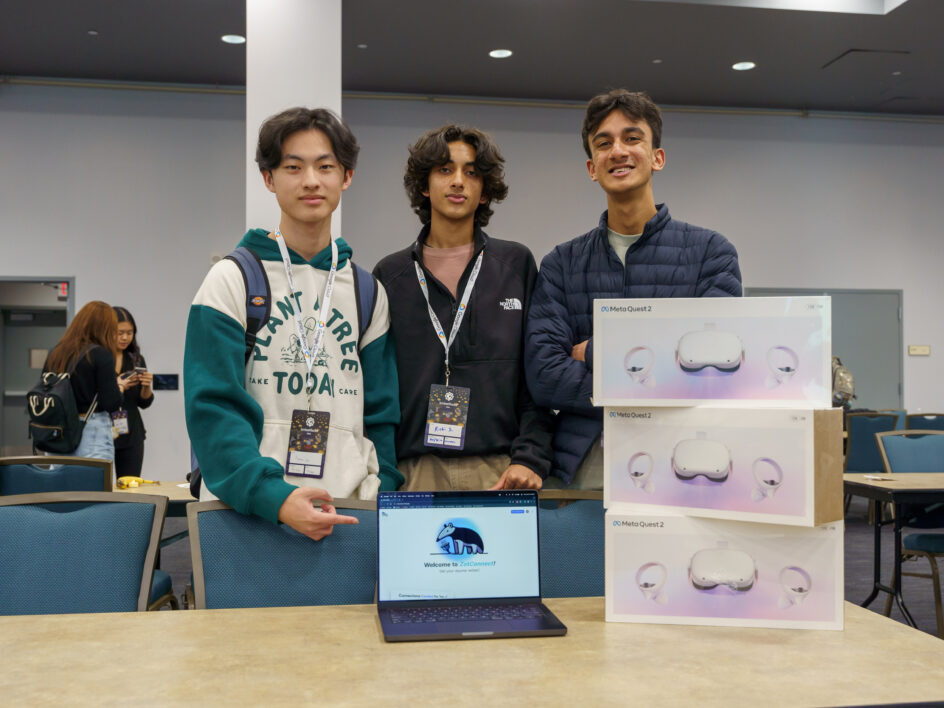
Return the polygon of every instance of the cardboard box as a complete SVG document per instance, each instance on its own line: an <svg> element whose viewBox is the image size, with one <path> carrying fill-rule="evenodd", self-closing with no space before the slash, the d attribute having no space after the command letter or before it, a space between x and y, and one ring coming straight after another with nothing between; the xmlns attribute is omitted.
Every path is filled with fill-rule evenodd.
<svg viewBox="0 0 944 708"><path fill-rule="evenodd" d="M690 517L611 513L606 514L606 621L837 630L843 627L843 525L840 521L810 529Z"/></svg>
<svg viewBox="0 0 944 708"><path fill-rule="evenodd" d="M714 405L827 408L831 406L831 318L829 297L794 297L786 298L723 298L594 300L593 375L593 402L599 406L674 406L710 403Z"/></svg>
<svg viewBox="0 0 944 708"><path fill-rule="evenodd" d="M625 409L607 407L604 412L604 499L607 510L653 514L682 513L707 517L788 525L813 526L843 519L842 464L842 410L787 409L671 408L654 407Z"/></svg>

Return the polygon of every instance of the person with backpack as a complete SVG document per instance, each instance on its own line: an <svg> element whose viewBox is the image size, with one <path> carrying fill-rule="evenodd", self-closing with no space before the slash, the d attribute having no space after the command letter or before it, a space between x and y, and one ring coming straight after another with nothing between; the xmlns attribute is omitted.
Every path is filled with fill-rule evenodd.
<svg viewBox="0 0 944 708"><path fill-rule="evenodd" d="M84 416L84 426L77 447L69 453L61 453L37 444L40 449L61 454L110 460L115 458L111 414L123 405L123 394L128 382L118 380L115 371L115 356L117 352L117 316L111 306L101 301L92 301L83 306L70 323L61 339L49 354L44 365L43 373L68 374L75 409L80 416ZM36 411L31 411L31 417L35 417Z"/></svg>
<svg viewBox="0 0 944 708"><path fill-rule="evenodd" d="M115 306L115 311L118 319L117 332L117 352L115 370L118 377L125 385L124 403L119 410L111 414L115 448L115 467L116 477L129 476L141 477L146 433L139 409L148 408L154 401L152 386L153 374L147 371L147 365L137 342L137 325L132 315L126 308Z"/></svg>
<svg viewBox="0 0 944 708"><path fill-rule="evenodd" d="M378 490L394 490L403 482L395 460L394 433L400 418L395 354L388 334L389 318L386 291L351 261L352 249L344 239L331 237L331 217L353 177L359 146L347 125L329 109L291 108L267 119L260 128L256 157L265 187L275 195L282 213L279 224L247 231L236 251L213 266L196 295L189 314L184 361L185 412L189 435L202 477L201 499L219 498L238 511L285 524L316 540L331 533L335 524L357 523L355 518L337 514L331 503L333 497L375 498ZM370 300L359 296L369 284Z"/></svg>

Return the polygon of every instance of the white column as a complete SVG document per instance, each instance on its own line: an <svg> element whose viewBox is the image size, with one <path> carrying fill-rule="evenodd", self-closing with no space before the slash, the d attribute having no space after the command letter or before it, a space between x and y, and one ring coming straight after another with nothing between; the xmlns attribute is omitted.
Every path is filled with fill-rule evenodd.
<svg viewBox="0 0 944 708"><path fill-rule="evenodd" d="M255 161L255 153L259 127L266 118L286 108L297 106L329 108L339 114L341 109L341 0L247 0L246 153L246 229L256 227L273 228L277 225L280 212L274 197L265 187ZM335 212L332 231L340 235L340 208Z"/></svg>

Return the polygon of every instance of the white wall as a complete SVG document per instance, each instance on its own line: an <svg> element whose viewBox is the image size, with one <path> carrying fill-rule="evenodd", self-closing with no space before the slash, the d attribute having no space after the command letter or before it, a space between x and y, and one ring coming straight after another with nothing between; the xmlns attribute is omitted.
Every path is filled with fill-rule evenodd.
<svg viewBox="0 0 944 708"><path fill-rule="evenodd" d="M209 266L211 252L229 253L244 227L244 97L157 92L4 86L0 88L0 213L2 217L0 276L75 276L75 309L94 299L128 307L139 325L139 340L152 372L180 373L188 305ZM184 426L182 392L158 392L155 404L143 414L148 433L144 475L161 479L182 479L189 470L189 449Z"/></svg>
<svg viewBox="0 0 944 708"><path fill-rule="evenodd" d="M128 306L139 323L141 344L154 372L180 372L187 307L209 265L210 253L228 253L244 230L244 97L132 91L2 86L0 90L0 213L3 217L0 276L75 276L76 307L94 298ZM940 362L944 339L937 307L944 297L937 240L944 218L941 189L944 160L944 124L675 112L665 113L666 170L656 178L656 199L668 202L675 217L720 230L738 247L746 286L903 289L905 343L931 344L932 357L905 359L905 406L927 410L944 408L944 379ZM510 197L497 207L489 233L526 242L539 260L554 245L594 227L604 204L602 193L586 176L579 138L581 110L347 98L342 107L363 148L352 188L344 195L344 236L354 244L356 259L367 268L388 252L408 246L419 229L401 186L407 146L424 130L452 120L472 123L495 134L506 156ZM149 433L144 474L161 479L182 478L188 465L181 393L163 392L144 416Z"/></svg>

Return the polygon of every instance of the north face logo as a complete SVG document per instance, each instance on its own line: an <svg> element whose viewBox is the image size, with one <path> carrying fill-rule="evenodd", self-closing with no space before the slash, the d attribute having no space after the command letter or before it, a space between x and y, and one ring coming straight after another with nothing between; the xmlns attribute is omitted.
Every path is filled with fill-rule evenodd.
<svg viewBox="0 0 944 708"><path fill-rule="evenodd" d="M522 310L522 304L520 300L516 298L507 298L500 301L499 305L506 311L513 310Z"/></svg>

